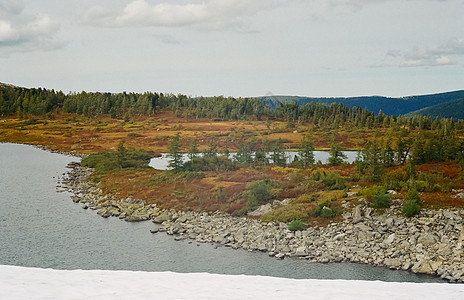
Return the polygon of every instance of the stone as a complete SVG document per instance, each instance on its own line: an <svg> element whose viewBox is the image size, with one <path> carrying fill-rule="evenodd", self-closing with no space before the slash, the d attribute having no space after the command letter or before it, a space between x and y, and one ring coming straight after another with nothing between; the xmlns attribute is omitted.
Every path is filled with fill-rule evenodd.
<svg viewBox="0 0 464 300"><path fill-rule="evenodd" d="M401 267L401 263L399 259L395 258L386 258L384 261L385 265L391 268L393 268L397 269Z"/></svg>
<svg viewBox="0 0 464 300"><path fill-rule="evenodd" d="M168 211L165 211L163 212L152 220L154 221L152 222L157 223L162 223L171 219L169 215Z"/></svg>
<svg viewBox="0 0 464 300"><path fill-rule="evenodd" d="M338 241L344 239L346 235L347 234L341 233L339 234L337 234L334 238L334 240Z"/></svg>
<svg viewBox="0 0 464 300"><path fill-rule="evenodd" d="M256 210L253 211L248 213L247 215L250 216L260 216L270 212L273 210L272 207L273 206L269 203L264 205L259 206Z"/></svg>
<svg viewBox="0 0 464 300"><path fill-rule="evenodd" d="M386 223L387 228L391 229L393 227L394 223L394 219L390 217L391 218L387 218L385 221L385 225Z"/></svg>
<svg viewBox="0 0 464 300"><path fill-rule="evenodd" d="M353 222L354 224L359 223L362 219L362 217L361 206L359 205L354 208L352 213L353 217Z"/></svg>
<svg viewBox="0 0 464 300"><path fill-rule="evenodd" d="M306 250L306 247L302 246L300 247L298 247L295 252L294 255L295 256L300 257L305 256L309 255L308 254Z"/></svg>
<svg viewBox="0 0 464 300"><path fill-rule="evenodd" d="M383 243L387 245L391 245L395 239L396 236L395 233L390 234L386 239L385 239Z"/></svg>
<svg viewBox="0 0 464 300"><path fill-rule="evenodd" d="M284 259L285 255L286 254L280 253L279 253L275 255L275 258L278 259Z"/></svg>
<svg viewBox="0 0 464 300"><path fill-rule="evenodd" d="M422 260L414 264L412 268L411 267L411 271L415 273L419 273L430 274L430 275L435 273L435 272L432 268L431 264L430 263L427 259L422 259Z"/></svg>
<svg viewBox="0 0 464 300"><path fill-rule="evenodd" d="M428 233L423 234L418 238L417 243L423 244L424 245L428 245L435 244L438 240L437 236L434 234L430 232L426 232Z"/></svg>

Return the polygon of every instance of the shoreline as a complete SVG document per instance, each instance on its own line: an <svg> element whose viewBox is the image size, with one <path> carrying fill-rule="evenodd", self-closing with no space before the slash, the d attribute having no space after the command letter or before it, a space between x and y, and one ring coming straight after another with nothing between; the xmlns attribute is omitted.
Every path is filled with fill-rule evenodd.
<svg viewBox="0 0 464 300"><path fill-rule="evenodd" d="M193 240L200 243L212 243L236 249L265 252L277 259L288 257L306 259L308 263L326 263L341 262L360 263L437 276L449 282L464 283L464 229L462 222L464 215L464 209L422 210L419 216L406 218L400 214L400 204L394 200L391 208L385 210L383 214L376 216L371 208L366 205L359 205L350 212L343 213L343 221L332 223L325 227L310 227L302 231L291 232L284 223L263 223L258 220L242 217L234 217L223 212L208 213L160 209L155 204L145 205L143 201L131 198L119 199L110 195L105 195L98 187L92 186L88 179L93 169L83 167L78 163L69 163L69 171L61 181L61 188L74 194L71 198L76 203L82 203L84 209L96 210L101 217L113 216L131 222L150 220L159 225L150 232L165 232L170 235L175 235L174 240Z"/></svg>

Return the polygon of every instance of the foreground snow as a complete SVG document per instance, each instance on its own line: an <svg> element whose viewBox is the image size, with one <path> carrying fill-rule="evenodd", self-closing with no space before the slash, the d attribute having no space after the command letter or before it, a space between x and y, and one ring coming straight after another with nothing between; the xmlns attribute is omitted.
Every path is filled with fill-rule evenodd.
<svg viewBox="0 0 464 300"><path fill-rule="evenodd" d="M76 270L72 271L5 266L0 266L0 299L280 299L354 299L358 300L367 299L447 299L464 299L464 285L458 285L435 283L392 283L373 281L320 280L309 279L299 280L258 276L232 275L218 275L202 273L142 272L128 271Z"/></svg>

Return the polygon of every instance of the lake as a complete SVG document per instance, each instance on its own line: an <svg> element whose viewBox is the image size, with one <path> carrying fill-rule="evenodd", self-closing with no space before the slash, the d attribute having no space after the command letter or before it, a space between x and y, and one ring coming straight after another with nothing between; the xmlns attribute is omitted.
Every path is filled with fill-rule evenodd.
<svg viewBox="0 0 464 300"><path fill-rule="evenodd" d="M65 165L72 161L80 161L78 158L47 152L30 146L4 143L0 145L0 264L33 267L61 269L87 269L151 271L198 272L226 274L264 275L268 276L294 278L339 279L420 282L443 282L439 278L359 264L308 264L305 260L289 259L278 261L264 253L255 253L193 242L183 241L179 242L164 233L152 234L148 231L155 226L152 222L130 223L114 218L103 218L97 215L95 211L82 209L80 204L76 204L71 201L69 193L58 192L56 188L59 179L66 171Z"/></svg>
<svg viewBox="0 0 464 300"><path fill-rule="evenodd" d="M155 169L164 170L168 170L169 159L167 153L162 153L160 157L156 157L151 159L149 165ZM326 164L330 155L328 151L313 151L315 160L315 163L319 161ZM348 163L353 163L357 156L358 151L342 151L348 157L344 161ZM288 163L293 161L298 152L292 151L286 151L285 154ZM182 155L184 162L188 160L188 154L184 153ZM230 156L232 157L237 153L230 153ZM267 155L270 157L270 154ZM201 153L198 154L201 155Z"/></svg>

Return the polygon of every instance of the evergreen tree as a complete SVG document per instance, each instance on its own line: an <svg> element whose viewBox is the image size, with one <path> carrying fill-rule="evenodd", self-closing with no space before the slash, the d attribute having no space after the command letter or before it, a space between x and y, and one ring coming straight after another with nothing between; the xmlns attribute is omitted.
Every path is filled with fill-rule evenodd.
<svg viewBox="0 0 464 300"><path fill-rule="evenodd" d="M235 154L235 159L238 164L243 165L247 165L252 163L253 161L253 154L252 149L253 145L252 142L242 142L239 147L236 156Z"/></svg>
<svg viewBox="0 0 464 300"><path fill-rule="evenodd" d="M388 166L392 166L394 162L395 154L395 153L391 146L391 137L388 137L383 150L382 153L382 161L384 165Z"/></svg>
<svg viewBox="0 0 464 300"><path fill-rule="evenodd" d="M285 167L286 165L286 156L281 146L281 142L279 141L278 141L274 143L274 145L272 155L272 159L274 164L281 167Z"/></svg>
<svg viewBox="0 0 464 300"><path fill-rule="evenodd" d="M198 143L197 139L193 139L190 144L190 146L188 156L189 159L192 160L198 157L199 151L198 147Z"/></svg>
<svg viewBox="0 0 464 300"><path fill-rule="evenodd" d="M314 152L314 148L312 140L310 134L306 134L300 144L300 150L298 151L299 161L300 164L302 168L306 168L314 164L315 163Z"/></svg>
<svg viewBox="0 0 464 300"><path fill-rule="evenodd" d="M182 155L180 152L181 148L180 139L180 134L179 132L173 137L172 137L169 143L168 148L169 151L168 156L170 158L168 166L170 168L175 172L178 172L182 170L183 164Z"/></svg>
<svg viewBox="0 0 464 300"><path fill-rule="evenodd" d="M338 166L342 164L347 157L341 150L338 144L334 142L333 142L329 151L330 157L329 155L328 161L330 165L334 166Z"/></svg>
<svg viewBox="0 0 464 300"><path fill-rule="evenodd" d="M211 136L209 140L209 148L204 150L203 155L204 158L209 158L218 156L217 155L217 150L216 141L214 136Z"/></svg>
<svg viewBox="0 0 464 300"><path fill-rule="evenodd" d="M376 182L380 181L380 178L383 172L383 166L381 162L381 151L377 143L377 139L372 142L368 142L365 147L363 154L364 161L366 164L365 175L366 173L368 181Z"/></svg>

